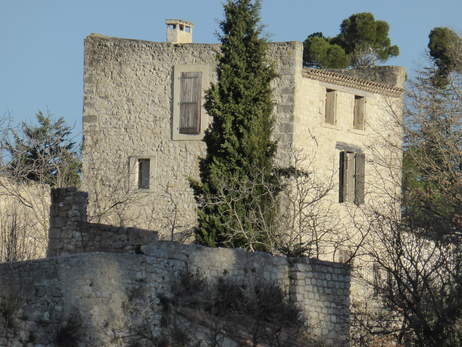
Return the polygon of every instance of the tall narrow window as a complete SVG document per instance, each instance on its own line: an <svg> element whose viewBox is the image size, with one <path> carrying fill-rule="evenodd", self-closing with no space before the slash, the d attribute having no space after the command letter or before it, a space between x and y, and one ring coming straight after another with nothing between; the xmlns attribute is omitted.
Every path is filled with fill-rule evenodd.
<svg viewBox="0 0 462 347"><path fill-rule="evenodd" d="M179 134L200 134L201 112L201 88L202 72L182 72L181 75L180 108L180 115Z"/></svg>
<svg viewBox="0 0 462 347"><path fill-rule="evenodd" d="M359 96L355 95L354 106L354 116L353 125L354 129L364 130L365 108L365 99L363 96Z"/></svg>
<svg viewBox="0 0 462 347"><path fill-rule="evenodd" d="M141 189L149 189L150 185L150 159L138 159L138 188Z"/></svg>
<svg viewBox="0 0 462 347"><path fill-rule="evenodd" d="M336 90L326 89L325 110L325 122L328 124L335 125L336 123Z"/></svg>
<svg viewBox="0 0 462 347"><path fill-rule="evenodd" d="M343 151L340 152L339 175L339 202L353 202L357 205L364 204L365 177L365 155L362 153L356 153Z"/></svg>

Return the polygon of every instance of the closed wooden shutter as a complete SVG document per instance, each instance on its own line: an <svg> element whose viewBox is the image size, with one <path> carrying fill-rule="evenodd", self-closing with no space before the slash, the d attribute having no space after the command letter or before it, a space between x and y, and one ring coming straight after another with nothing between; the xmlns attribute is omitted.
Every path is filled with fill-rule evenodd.
<svg viewBox="0 0 462 347"><path fill-rule="evenodd" d="M354 201L356 205L364 204L365 186L365 155L362 153L356 153L355 156L355 199Z"/></svg>
<svg viewBox="0 0 462 347"><path fill-rule="evenodd" d="M201 106L201 88L202 72L182 72L180 79L180 111L179 132L182 134L200 134Z"/></svg>
<svg viewBox="0 0 462 347"><path fill-rule="evenodd" d="M346 152L340 152L339 171L339 202L342 202L341 203L346 201L346 180L347 182L346 176L346 172L347 162L346 164L347 159Z"/></svg>
<svg viewBox="0 0 462 347"><path fill-rule="evenodd" d="M346 185L346 200L344 201L352 202L354 201L355 195L355 153L347 152L346 154L347 158L346 163L347 164L346 171L346 178L347 176Z"/></svg>
<svg viewBox="0 0 462 347"><path fill-rule="evenodd" d="M325 122L329 124L334 125L336 124L336 94L335 90L326 89L325 112Z"/></svg>
<svg viewBox="0 0 462 347"><path fill-rule="evenodd" d="M365 108L365 98L361 96L355 96L354 105L354 114L353 127L356 129L363 130L364 128Z"/></svg>
<svg viewBox="0 0 462 347"><path fill-rule="evenodd" d="M141 189L149 189L150 185L150 159L139 159L138 162L138 188Z"/></svg>

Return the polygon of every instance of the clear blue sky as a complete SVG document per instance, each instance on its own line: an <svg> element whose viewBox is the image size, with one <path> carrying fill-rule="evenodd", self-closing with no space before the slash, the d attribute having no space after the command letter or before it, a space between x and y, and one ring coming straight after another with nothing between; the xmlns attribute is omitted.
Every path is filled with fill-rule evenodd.
<svg viewBox="0 0 462 347"><path fill-rule="evenodd" d="M54 116L63 116L80 134L82 109L83 39L92 32L119 37L158 41L165 41L164 19L169 18L179 18L191 21L195 24L194 42L217 43L216 32L223 13L221 0L16 0L0 0L0 116L8 114L18 120L32 120L37 110L49 110ZM460 33L462 29L462 0L338 0L322 1L300 0L263 0L261 18L271 41L302 41L311 33L320 31L329 36L337 35L341 21L356 12L372 12L377 19L384 20L390 24L390 36L393 44L397 44L401 51L400 57L392 59L387 64L405 66L409 72L423 64L429 31L435 26L448 26Z"/></svg>

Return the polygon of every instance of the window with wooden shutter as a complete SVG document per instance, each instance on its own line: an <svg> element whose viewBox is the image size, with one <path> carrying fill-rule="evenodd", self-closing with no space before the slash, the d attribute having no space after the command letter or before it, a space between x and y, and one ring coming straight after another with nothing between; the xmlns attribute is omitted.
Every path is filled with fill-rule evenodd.
<svg viewBox="0 0 462 347"><path fill-rule="evenodd" d="M180 117L179 132L182 134L200 134L201 118L201 90L202 72L182 72L180 79Z"/></svg>
<svg viewBox="0 0 462 347"><path fill-rule="evenodd" d="M149 189L150 187L150 159L138 159L138 188L141 189Z"/></svg>
<svg viewBox="0 0 462 347"><path fill-rule="evenodd" d="M354 106L354 114L353 125L354 129L362 130L364 129L365 111L365 97L355 95Z"/></svg>
<svg viewBox="0 0 462 347"><path fill-rule="evenodd" d="M325 122L328 124L335 125L336 123L336 90L326 89L325 110Z"/></svg>
<svg viewBox="0 0 462 347"><path fill-rule="evenodd" d="M347 165L346 161L347 157L346 156L346 152L340 152L340 163L338 173L339 171L339 179L338 177L339 182L338 193L339 193L338 197L338 201L341 202L345 202L346 194L346 184L345 184L347 180L346 177L346 165Z"/></svg>
<svg viewBox="0 0 462 347"><path fill-rule="evenodd" d="M356 153L343 151L340 152L339 173L339 202L353 202L358 205L363 204L364 202L365 180L365 155L362 153Z"/></svg>
<svg viewBox="0 0 462 347"><path fill-rule="evenodd" d="M354 192L355 196L354 203L357 205L363 204L364 202L365 178L365 155L362 153L355 153L355 185Z"/></svg>

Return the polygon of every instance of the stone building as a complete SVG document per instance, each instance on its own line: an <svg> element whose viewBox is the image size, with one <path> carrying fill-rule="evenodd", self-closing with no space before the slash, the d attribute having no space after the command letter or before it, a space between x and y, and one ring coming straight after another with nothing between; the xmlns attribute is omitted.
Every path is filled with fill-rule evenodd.
<svg viewBox="0 0 462 347"><path fill-rule="evenodd" d="M198 177L198 158L205 154L205 145L201 139L211 120L204 109L204 92L216 78L216 55L220 45L192 43L192 23L178 20L167 20L167 42L155 42L109 37L93 33L85 39L83 132L84 136L83 189L89 192L90 205L88 211L90 221L158 230L163 238L180 238L195 225L195 203L188 181L188 177ZM294 164L294 152L305 158L298 164L312 173L316 180L331 185L323 206L334 214L335 228L350 233L351 217L359 206L387 204L399 193L401 162L401 130L400 125L403 86L405 75L403 68L387 66L365 69L340 71L303 68L303 43L294 41L270 43L268 53L275 64L278 76L273 82L275 128L273 135L278 142L277 162L282 166ZM344 249L336 253L334 245L339 244L340 238L329 240L331 249L328 253L335 258L348 256ZM355 237L349 234L345 239L351 243Z"/></svg>
<svg viewBox="0 0 462 347"><path fill-rule="evenodd" d="M19 261L41 258L45 257L48 244L49 211L50 207L50 188L48 185L35 183L19 183L9 178L0 176L0 263L4 262Z"/></svg>

